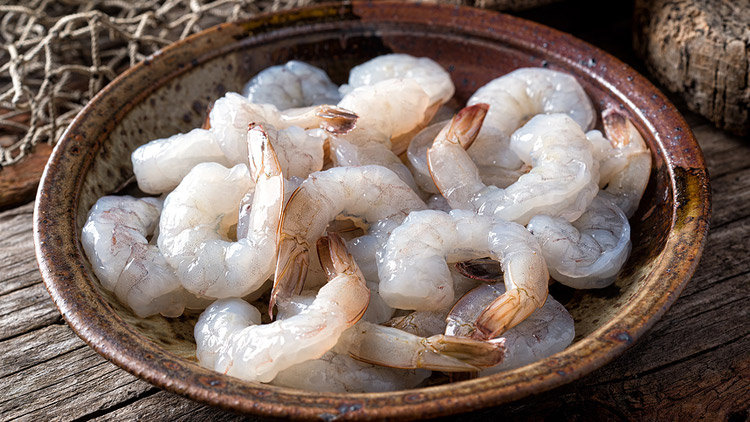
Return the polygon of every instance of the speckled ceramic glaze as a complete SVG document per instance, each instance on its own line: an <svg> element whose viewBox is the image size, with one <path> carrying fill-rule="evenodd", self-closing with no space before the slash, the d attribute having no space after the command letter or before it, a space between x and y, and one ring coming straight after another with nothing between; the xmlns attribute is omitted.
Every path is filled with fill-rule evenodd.
<svg viewBox="0 0 750 422"><path fill-rule="evenodd" d="M238 411L285 418L324 419L408 419L450 414L496 405L556 387L578 378L613 359L642 335L670 306L693 274L706 238L710 200L707 174L702 154L687 124L665 97L642 76L604 52L555 30L516 18L476 9L397 3L358 4L325 6L261 16L252 21L218 26L164 49L110 83L77 117L58 144L45 171L38 194L34 219L36 250L43 277L53 299L72 328L98 352L121 367L159 387L202 402ZM208 103L229 91L236 91L260 69L296 58L326 69L336 82L344 83L349 68L375 56L392 52L431 57L449 70L458 89L452 105L460 107L477 88L494 78L522 66L542 66L575 74L600 111L608 106L619 107L636 123L652 150L654 165L646 195L632 221L634 252L613 287L594 292L574 291L559 285L552 290L575 317L577 334L574 344L562 353L505 374L412 390L378 394L340 394L307 392L243 381L201 368L195 360L192 328L196 315L172 319L157 317L140 319L102 290L82 252L79 235L88 210L98 197L113 192L132 176L129 152L148 141L200 126Z"/></svg>

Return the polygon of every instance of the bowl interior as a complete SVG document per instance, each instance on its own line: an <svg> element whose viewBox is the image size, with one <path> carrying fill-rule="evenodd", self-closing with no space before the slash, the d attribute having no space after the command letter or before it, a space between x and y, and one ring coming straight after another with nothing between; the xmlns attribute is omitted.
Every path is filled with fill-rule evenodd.
<svg viewBox="0 0 750 422"><path fill-rule="evenodd" d="M432 58L449 71L458 90L450 105L459 109L476 89L492 79L522 66L546 67L575 75L600 112L611 105L628 113L651 148L654 163L648 187L637 213L631 220L633 251L625 267L612 287L596 291L579 291L555 284L551 292L572 314L576 323L576 341L567 352L514 372L512 377L495 376L489 385L477 379L449 386L415 390L415 403L428 403L431 397L444 397L448 388L465 401L452 408L424 405L418 414L410 410L404 394L360 395L383 415L442 414L506 401L573 380L618 355L666 309L692 273L706 232L679 224L676 209L699 200L697 215L705 224L707 205L705 167L688 127L664 97L634 71L602 52L553 30L498 14L474 10L385 3L378 11L365 4L343 7L322 6L306 12L290 12L241 24L227 24L205 32L169 48L122 76L94 100L63 137L39 191L72 196L68 205L46 199L37 204L42 238L53 235L51 206L71 215L67 228L70 254L55 259L66 261L77 275L65 283L88 291L96 307L85 312L59 300L62 282L52 275L44 275L51 292L70 324L98 350L115 347L123 338L140 339L146 350L102 353L120 365L161 386L213 404L278 416L315 415L305 400L284 404L284 394L298 394L313 403L334 403L336 395L320 396L244 382L200 369L195 363L195 347L192 331L197 313L177 318L139 318L100 287L81 251L78 236L91 206L100 197L115 191L133 177L129 153L146 142L199 127L210 103L228 91L240 91L245 82L263 68L295 59L324 68L336 83L346 83L349 68L381 54L396 52ZM660 286L665 264L675 252L673 238L677 229L699 233L688 253L694 259L670 276L679 278ZM157 363L180 378L185 370L217 381L210 385L176 387L169 374L148 375ZM677 126L694 157L676 159L670 133ZM51 260L53 253L39 247L43 273L60 271ZM262 399L245 394L249 391L276 396L274 407L251 406ZM494 393L482 393L472 400L465 397L491 385L500 388ZM234 393L244 400L242 405L227 399ZM701 180L688 183L678 178L697 177ZM662 116L672 121L656 121L660 107ZM102 326L88 330L94 319ZM643 299L655 295L657 299L646 304ZM402 14L387 15L389 8ZM149 358L158 362L133 362ZM542 383L532 380L541 373ZM704 184L688 189L690 183Z"/></svg>

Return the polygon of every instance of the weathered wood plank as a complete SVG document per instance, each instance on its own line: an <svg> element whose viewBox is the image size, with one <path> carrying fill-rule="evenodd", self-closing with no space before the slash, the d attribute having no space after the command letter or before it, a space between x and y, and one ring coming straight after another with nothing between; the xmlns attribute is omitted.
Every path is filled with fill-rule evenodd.
<svg viewBox="0 0 750 422"><path fill-rule="evenodd" d="M72 420L100 409L107 409L152 389L151 385L138 379L105 360L90 348L86 347L71 351L0 379L0 391L4 392L0 400L0 413L4 418L25 421L50 420L61 421Z"/></svg>
<svg viewBox="0 0 750 422"><path fill-rule="evenodd" d="M39 364L53 360L66 353L79 349L89 347L66 325L62 323L53 325L7 340L0 342L0 378L4 378L10 375L27 369Z"/></svg>
<svg viewBox="0 0 750 422"><path fill-rule="evenodd" d="M46 289L42 283L36 284L4 295L0 301L0 340L28 332L62 321L62 317L52 301Z"/></svg>
<svg viewBox="0 0 750 422"><path fill-rule="evenodd" d="M219 420L223 422L242 421L264 421L265 419L249 416L239 415L203 405L163 391L155 394L91 420L99 422L110 421L122 421L126 420L139 421L167 420L176 421L211 422Z"/></svg>
<svg viewBox="0 0 750 422"><path fill-rule="evenodd" d="M0 233L4 233L0 239L0 290L0 297L6 294L34 284L40 282L41 278L36 261L34 251L32 225L33 202L20 207L0 213Z"/></svg>

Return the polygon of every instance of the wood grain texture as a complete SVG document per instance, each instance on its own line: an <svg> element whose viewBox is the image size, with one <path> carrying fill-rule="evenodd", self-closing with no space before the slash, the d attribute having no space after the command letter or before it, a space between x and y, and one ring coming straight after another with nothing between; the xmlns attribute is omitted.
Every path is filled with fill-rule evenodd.
<svg viewBox="0 0 750 422"><path fill-rule="evenodd" d="M750 42L750 10L746 1L713 0L637 0L635 11L636 21L634 36L636 48L648 65L653 74L671 91L681 94L691 109L706 117L719 127L739 135L750 135L750 89L748 82L750 75L750 51L747 46Z"/></svg>

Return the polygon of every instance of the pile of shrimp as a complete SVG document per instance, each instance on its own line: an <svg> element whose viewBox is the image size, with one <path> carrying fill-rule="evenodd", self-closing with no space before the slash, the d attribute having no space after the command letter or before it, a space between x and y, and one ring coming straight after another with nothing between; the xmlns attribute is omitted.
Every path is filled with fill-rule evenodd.
<svg viewBox="0 0 750 422"><path fill-rule="evenodd" d="M83 247L101 284L140 317L181 315L186 309L202 311L194 330L199 364L242 379L298 388L344 392L390 391L426 385L433 372L487 375L520 367L564 350L575 338L573 317L549 293L550 278L575 289L603 288L614 282L631 249L629 218L636 210L649 178L651 156L641 135L624 115L612 108L602 112L604 134L592 128L597 118L591 101L573 76L543 68L524 68L496 78L478 90L455 116L445 105L456 91L448 73L432 59L395 54L377 57L352 69L347 84L337 87L323 70L297 60L262 71L247 84L242 93L229 93L215 101L202 128L145 144L132 153L133 170L142 196L105 196L92 207L82 233ZM502 269L494 284L473 276L456 263L482 258L497 261Z"/></svg>

